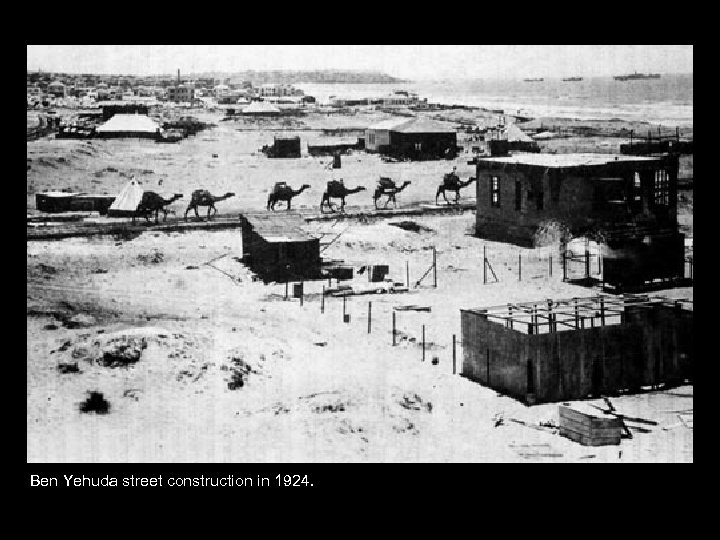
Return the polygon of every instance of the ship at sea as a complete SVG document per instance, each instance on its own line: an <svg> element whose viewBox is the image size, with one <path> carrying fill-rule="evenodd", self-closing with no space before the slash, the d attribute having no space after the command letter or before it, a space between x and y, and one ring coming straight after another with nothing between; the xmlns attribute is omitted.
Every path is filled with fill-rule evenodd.
<svg viewBox="0 0 720 540"><path fill-rule="evenodd" d="M544 78L540 77L542 78L525 78L524 81L527 82L540 82L544 81Z"/></svg>
<svg viewBox="0 0 720 540"><path fill-rule="evenodd" d="M661 75L657 73L653 74L654 73L645 74L636 72L631 74L625 75L613 76L614 80L623 81L643 79L660 79Z"/></svg>
<svg viewBox="0 0 720 540"><path fill-rule="evenodd" d="M566 77L568 78L563 78L562 81L567 82L573 82L582 81L584 80L583 77Z"/></svg>

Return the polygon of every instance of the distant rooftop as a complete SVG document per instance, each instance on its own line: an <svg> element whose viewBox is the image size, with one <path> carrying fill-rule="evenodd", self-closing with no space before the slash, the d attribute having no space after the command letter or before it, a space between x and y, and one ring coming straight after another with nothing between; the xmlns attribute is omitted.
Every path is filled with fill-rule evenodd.
<svg viewBox="0 0 720 540"><path fill-rule="evenodd" d="M644 157L614 154L582 153L560 154L530 153L514 153L513 155L498 157L492 157L478 158L476 162L492 164L495 163L516 164L554 168L604 165L616 162L641 162L656 161L660 158L654 157Z"/></svg>

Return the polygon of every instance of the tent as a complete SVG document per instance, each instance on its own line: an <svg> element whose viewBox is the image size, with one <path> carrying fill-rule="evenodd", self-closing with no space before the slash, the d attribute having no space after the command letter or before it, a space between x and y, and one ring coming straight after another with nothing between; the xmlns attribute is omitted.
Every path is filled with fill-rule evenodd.
<svg viewBox="0 0 720 540"><path fill-rule="evenodd" d="M533 142L533 139L522 131L520 128L513 124L511 124L506 128L505 133L508 141L513 142Z"/></svg>
<svg viewBox="0 0 720 540"><path fill-rule="evenodd" d="M144 191L139 181L131 178L115 199L108 211L108 217L132 217L141 201Z"/></svg>

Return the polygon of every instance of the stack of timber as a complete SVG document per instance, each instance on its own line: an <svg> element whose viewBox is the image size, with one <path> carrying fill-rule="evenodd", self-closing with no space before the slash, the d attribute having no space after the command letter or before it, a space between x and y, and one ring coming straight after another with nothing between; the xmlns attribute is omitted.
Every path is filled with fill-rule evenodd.
<svg viewBox="0 0 720 540"><path fill-rule="evenodd" d="M598 415L585 409L571 408L564 405L559 405L559 427L561 435L581 444L587 446L619 445L623 429L623 422L621 418Z"/></svg>

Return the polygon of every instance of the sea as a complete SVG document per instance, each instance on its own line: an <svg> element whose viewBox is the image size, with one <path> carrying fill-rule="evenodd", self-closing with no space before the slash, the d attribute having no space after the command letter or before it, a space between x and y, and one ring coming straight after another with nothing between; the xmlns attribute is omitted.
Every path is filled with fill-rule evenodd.
<svg viewBox="0 0 720 540"><path fill-rule="evenodd" d="M563 81L559 78L546 78L542 81L531 82L520 79L470 79L419 81L405 83L377 84L297 84L306 94L314 96L323 104L332 96L349 98L380 97L397 90L416 92L420 98L427 98L429 103L474 106L503 111L507 114L534 117L551 117L608 120L644 121L667 126L693 127L693 74L663 74L661 78L617 81L610 77L589 77L577 82Z"/></svg>

